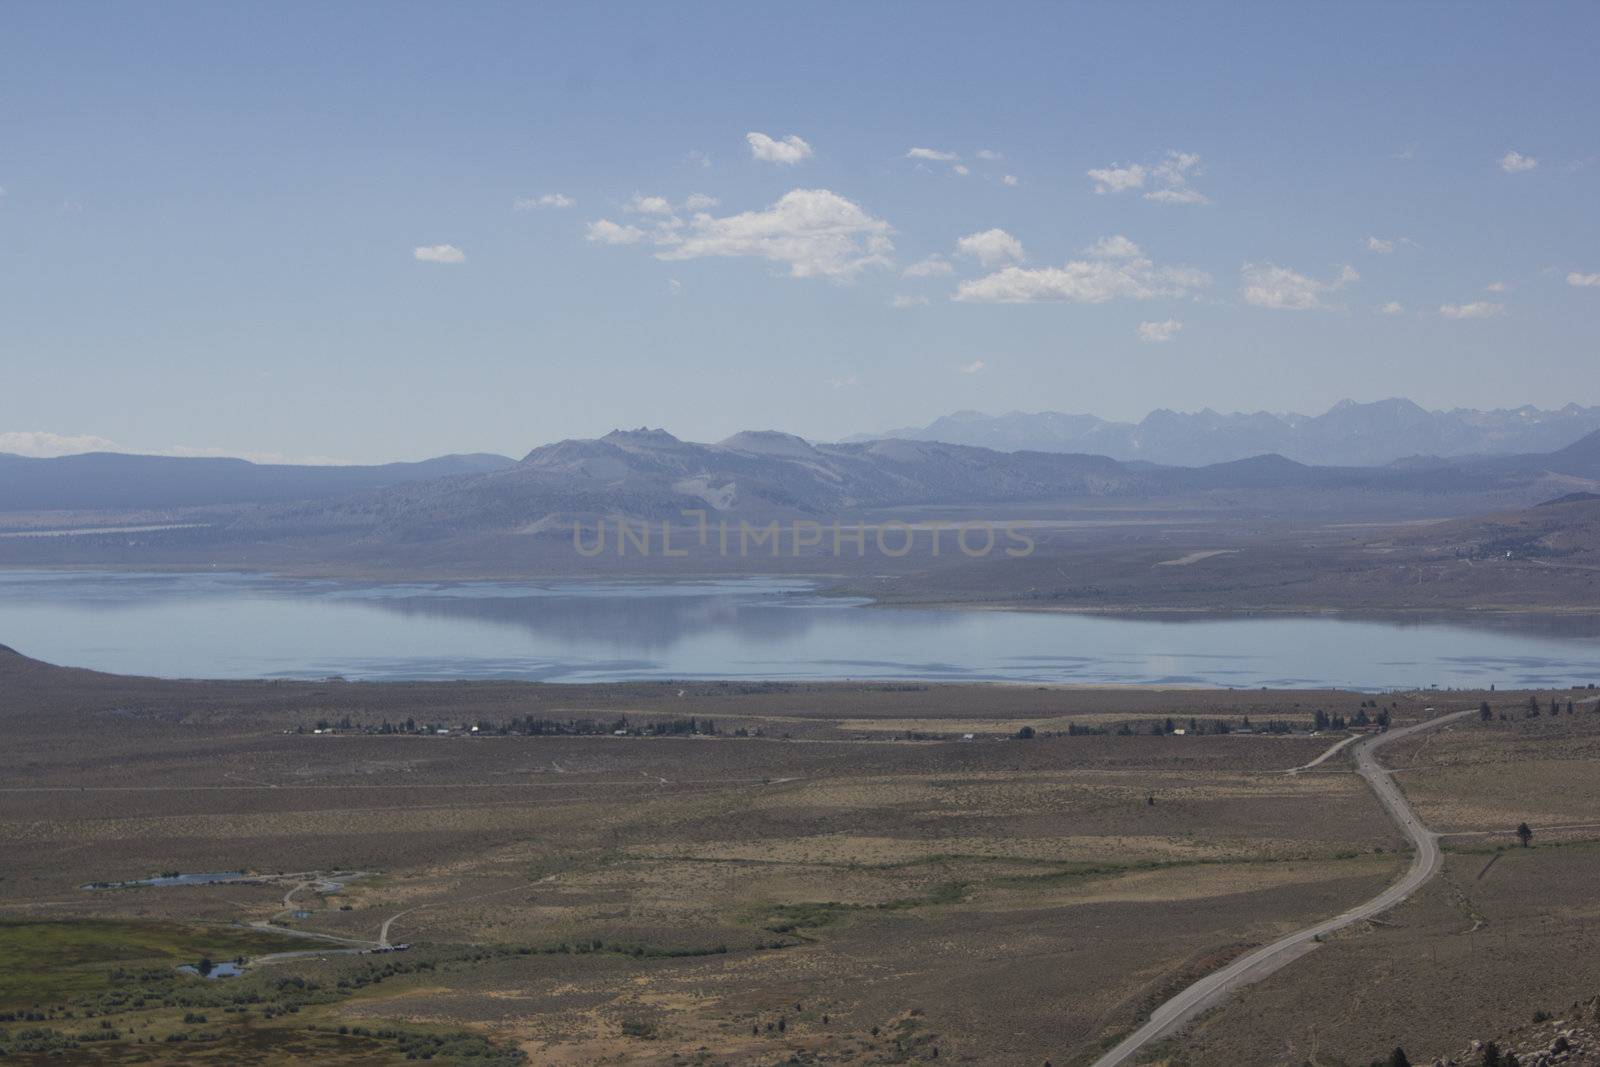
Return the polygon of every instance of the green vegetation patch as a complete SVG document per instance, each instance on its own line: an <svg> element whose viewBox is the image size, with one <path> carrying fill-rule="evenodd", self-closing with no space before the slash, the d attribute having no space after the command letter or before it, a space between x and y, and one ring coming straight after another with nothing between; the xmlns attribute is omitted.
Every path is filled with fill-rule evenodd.
<svg viewBox="0 0 1600 1067"><path fill-rule="evenodd" d="M221 960L305 947L302 943L264 933L240 929L194 925L96 920L72 921L0 921L0 1009L25 1007L38 1003L54 1003L75 995L106 990L119 966L193 963L204 957Z"/></svg>
<svg viewBox="0 0 1600 1067"><path fill-rule="evenodd" d="M947 882L935 886L926 894L916 897L899 898L874 904L821 902L775 905L762 909L766 929L776 933L794 933L802 930L829 926L848 915L871 912L894 911L959 902L966 894L968 887L965 883Z"/></svg>

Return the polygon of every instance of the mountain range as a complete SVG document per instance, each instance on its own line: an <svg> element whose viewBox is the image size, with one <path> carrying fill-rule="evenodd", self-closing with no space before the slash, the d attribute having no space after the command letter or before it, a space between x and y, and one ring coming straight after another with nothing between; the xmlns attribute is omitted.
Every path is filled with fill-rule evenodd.
<svg viewBox="0 0 1600 1067"><path fill-rule="evenodd" d="M1600 408L1570 404L1556 411L1527 406L1514 409L1429 411L1409 400L1396 398L1364 404L1345 399L1318 417L1295 414L1153 411L1138 423L1109 421L1090 414L1015 411L998 416L967 410L941 417L926 426L851 437L852 442L876 439L928 440L1008 451L1091 453L1125 461L1190 466L1227 462L1272 453L1311 465L1377 466L1416 456L1454 457L1552 452L1600 428Z"/></svg>
<svg viewBox="0 0 1600 1067"><path fill-rule="evenodd" d="M712 445L683 441L662 429L616 430L598 439L565 441L535 449L517 464L487 472L408 482L345 497L258 509L239 518L238 530L265 535L278 528L392 541L437 540L462 535L525 535L565 528L574 517L603 516L678 520L685 508L733 518L848 517L890 508L1008 503L1172 499L1202 495L1260 493L1284 508L1327 510L1356 501L1393 515L1403 506L1442 514L1496 506L1519 506L1600 487L1600 431L1554 453L1449 460L1435 459L1381 467L1314 467L1274 454L1194 468L1127 463L1102 456L1028 451L1008 452L939 442L895 440L819 445L773 430L744 432Z"/></svg>
<svg viewBox="0 0 1600 1067"><path fill-rule="evenodd" d="M146 510L316 499L381 488L409 481L483 472L516 465L512 458L489 454L450 455L417 462L361 466L314 466L258 464L235 458L149 456L99 452L48 458L36 458L0 453L0 512L71 510Z"/></svg>
<svg viewBox="0 0 1600 1067"><path fill-rule="evenodd" d="M702 509L710 519L800 519L853 521L888 514L942 518L966 508L1000 505L1038 515L1061 514L1081 506L1232 516L1247 524L1296 515L1326 521L1391 521L1519 508L1572 493L1600 492L1600 430L1554 452L1412 460L1380 467L1308 465L1275 453L1201 466L1167 466L1087 454L998 450L932 441L896 440L819 444L776 431L747 431L713 444L684 441L661 429L643 428L537 447L518 462L499 456L451 456L416 464L342 468L278 468L239 461L93 455L46 460L0 457L0 510L18 514L18 530L0 533L0 562L123 561L169 550L173 560L266 559L276 544L299 560L342 558L365 561L396 552L451 563L517 558L540 542L570 541L573 519L618 518L684 521L684 509ZM124 533L115 526L118 511L162 516L178 526ZM73 528L73 536L23 535L41 523ZM24 504L48 517L23 517Z"/></svg>

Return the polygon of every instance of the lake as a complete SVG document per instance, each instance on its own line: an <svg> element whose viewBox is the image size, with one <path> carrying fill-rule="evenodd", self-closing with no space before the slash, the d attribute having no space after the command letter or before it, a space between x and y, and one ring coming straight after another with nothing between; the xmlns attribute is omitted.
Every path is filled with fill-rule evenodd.
<svg viewBox="0 0 1600 1067"><path fill-rule="evenodd" d="M1555 687L1600 680L1600 619L1517 617L1415 622L1273 617L1154 619L1015 612L878 609L813 594L813 585L799 580L747 579L652 584L606 581L403 583L380 584L288 579L233 573L176 574L0 571L0 643L45 661L121 673L172 677L410 679L507 678L561 682L639 679L882 679L1299 687Z"/></svg>

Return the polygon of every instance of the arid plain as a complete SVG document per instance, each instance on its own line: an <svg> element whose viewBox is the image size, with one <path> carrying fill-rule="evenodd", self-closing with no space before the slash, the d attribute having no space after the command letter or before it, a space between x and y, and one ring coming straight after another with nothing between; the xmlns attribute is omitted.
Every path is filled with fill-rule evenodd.
<svg viewBox="0 0 1600 1067"><path fill-rule="evenodd" d="M1375 895L1409 863L1406 842L1342 752L1301 771L1346 734L1309 734L1315 714L1406 723L1492 701L1496 718L1472 717L1385 754L1424 819L1446 836L1446 873L1387 917L1352 928L1211 1012L1148 1056L1171 1063L1364 1063L1400 1042L1420 1058L1591 994L1600 983L1588 897L1570 892L1600 869L1600 719L1590 691L1536 694L1569 713L1526 718L1529 694L1084 689L1028 686L189 682L129 679L50 667L8 652L0 656L0 717L10 741L0 753L0 938L13 965L0 989L0 1044L24 1064L64 1049L77 1062L386 1063L426 1056L445 1062L611 1063L1088 1063L1182 985L1248 950ZM224 872L228 882L83 888L162 875ZM244 958L241 976L205 979L175 966ZM1515 826L1537 827L1533 849L1516 849Z"/></svg>

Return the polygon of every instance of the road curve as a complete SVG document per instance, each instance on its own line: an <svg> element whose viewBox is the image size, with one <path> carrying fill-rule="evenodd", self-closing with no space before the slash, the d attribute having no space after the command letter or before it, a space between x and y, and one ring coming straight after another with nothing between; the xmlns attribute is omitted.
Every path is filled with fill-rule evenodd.
<svg viewBox="0 0 1600 1067"><path fill-rule="evenodd" d="M1380 802L1414 845L1413 861L1403 877L1375 897L1332 918L1279 939L1202 978L1157 1008L1146 1023L1093 1063L1093 1067L1118 1067L1131 1059L1144 1045L1167 1035L1232 992L1260 980L1315 948L1318 938L1381 913L1398 904L1433 877L1441 863L1436 834L1424 827L1387 770L1376 759L1377 750L1387 744L1461 719L1477 712L1468 710L1448 714L1411 726L1392 729L1354 747L1357 772L1366 779Z"/></svg>

